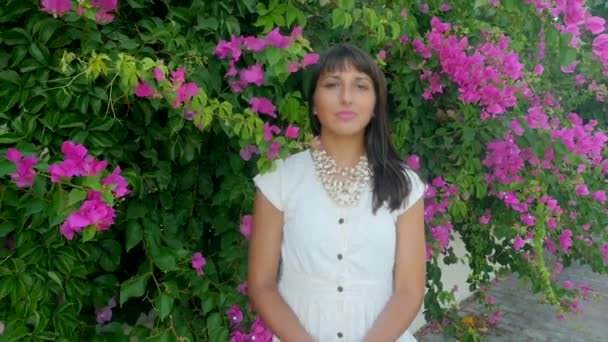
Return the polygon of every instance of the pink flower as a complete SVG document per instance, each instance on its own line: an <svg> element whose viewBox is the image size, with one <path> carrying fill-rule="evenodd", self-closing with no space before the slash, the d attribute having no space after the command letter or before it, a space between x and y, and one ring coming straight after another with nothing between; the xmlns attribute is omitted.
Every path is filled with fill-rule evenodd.
<svg viewBox="0 0 608 342"><path fill-rule="evenodd" d="M292 29L290 36L293 39L295 39L301 36L303 32L303 30L301 26L297 25Z"/></svg>
<svg viewBox="0 0 608 342"><path fill-rule="evenodd" d="M231 337L230 342L246 342L248 341L247 337L248 338L247 334L240 328L237 328L231 332Z"/></svg>
<svg viewBox="0 0 608 342"><path fill-rule="evenodd" d="M280 149L281 145L282 144L276 141L272 141L271 145L267 154L268 159L272 160L276 158L278 156Z"/></svg>
<svg viewBox="0 0 608 342"><path fill-rule="evenodd" d="M157 67L156 66L153 70L153 74L156 81L159 82L165 80L165 75L161 68Z"/></svg>
<svg viewBox="0 0 608 342"><path fill-rule="evenodd" d="M445 3L441 5L440 4L439 10L443 12L447 12L451 10L452 8L450 4L446 3Z"/></svg>
<svg viewBox="0 0 608 342"><path fill-rule="evenodd" d="M112 317L112 309L117 306L116 305L116 301L114 297L112 297L108 302L108 304L104 307L100 308L96 310L96 321L98 324L102 324L111 321Z"/></svg>
<svg viewBox="0 0 608 342"><path fill-rule="evenodd" d="M437 177L432 180L432 184L433 186L441 188L446 186L447 184L443 179L442 177Z"/></svg>
<svg viewBox="0 0 608 342"><path fill-rule="evenodd" d="M294 73L298 71L300 67L300 63L296 62L290 62L288 65L288 70L290 73Z"/></svg>
<svg viewBox="0 0 608 342"><path fill-rule="evenodd" d="M572 290L574 287L574 285L572 281L570 280L565 280L563 284L564 288L568 290Z"/></svg>
<svg viewBox="0 0 608 342"><path fill-rule="evenodd" d="M241 158L246 161L250 160L253 154L258 154L259 152L258 148L254 145L252 144L250 145L249 145L244 149L241 150L240 153Z"/></svg>
<svg viewBox="0 0 608 342"><path fill-rule="evenodd" d="M566 229L561 233L559 237L560 241L560 245L563 253L568 253L569 249L573 246L572 238L573 234L571 230L570 229Z"/></svg>
<svg viewBox="0 0 608 342"><path fill-rule="evenodd" d="M241 222L240 229L241 234L248 240L250 239L251 235L252 228L253 222L253 217L250 215L244 215Z"/></svg>
<svg viewBox="0 0 608 342"><path fill-rule="evenodd" d="M420 12L424 13L428 13L429 9L429 5L427 4L422 4L418 6L420 7L419 8Z"/></svg>
<svg viewBox="0 0 608 342"><path fill-rule="evenodd" d="M400 38L400 42L403 44L408 44L409 40L409 39L406 35L402 35Z"/></svg>
<svg viewBox="0 0 608 342"><path fill-rule="evenodd" d="M521 125L519 121L517 119L513 119L511 122L510 127L514 134L518 136L522 136L524 132L524 130Z"/></svg>
<svg viewBox="0 0 608 342"><path fill-rule="evenodd" d="M533 74L533 75L537 76L541 75L544 71L544 69L543 65L539 64L538 64L534 67Z"/></svg>
<svg viewBox="0 0 608 342"><path fill-rule="evenodd" d="M319 55L315 53L307 53L303 58L302 63L302 67L306 68L307 67L314 64L318 63L319 59Z"/></svg>
<svg viewBox="0 0 608 342"><path fill-rule="evenodd" d="M270 124L266 122L263 127L264 133L264 140L267 141L271 141L273 138L273 134L279 134L281 131L281 129L275 125Z"/></svg>
<svg viewBox="0 0 608 342"><path fill-rule="evenodd" d="M296 126L290 124L287 128L285 132L285 137L292 139L296 139L297 138L299 134L300 128Z"/></svg>
<svg viewBox="0 0 608 342"><path fill-rule="evenodd" d="M383 50L380 50L377 56L381 59L384 60L386 59L386 50L382 49Z"/></svg>
<svg viewBox="0 0 608 342"><path fill-rule="evenodd" d="M495 297L490 295L488 295L486 299L487 299L487 303L490 305L493 305L497 303L495 302L497 302Z"/></svg>
<svg viewBox="0 0 608 342"><path fill-rule="evenodd" d="M605 29L605 21L602 17L593 16L586 19L586 27L592 34L596 35L602 33Z"/></svg>
<svg viewBox="0 0 608 342"><path fill-rule="evenodd" d="M481 216L479 220L480 224L482 224L486 225L490 223L492 216L490 211L489 210L485 212L483 216Z"/></svg>
<svg viewBox="0 0 608 342"><path fill-rule="evenodd" d="M419 170L421 166L420 163L420 157L417 155L416 154L412 154L407 157L406 162L407 166L411 168L413 170Z"/></svg>
<svg viewBox="0 0 608 342"><path fill-rule="evenodd" d="M501 311L495 311L488 319L488 323L493 326L495 325L502 319L503 315Z"/></svg>
<svg viewBox="0 0 608 342"><path fill-rule="evenodd" d="M180 107L183 103L188 101L199 93L199 89L196 83L190 82L180 85L176 91L176 100L172 104L174 108Z"/></svg>
<svg viewBox="0 0 608 342"><path fill-rule="evenodd" d="M116 10L117 6L117 1L119 0L93 0L92 2L92 6L96 8L100 8L106 11L111 11Z"/></svg>
<svg viewBox="0 0 608 342"><path fill-rule="evenodd" d="M230 308L230 309L226 311L226 315L227 315L231 325L235 325L243 321L243 313L238 306L234 305Z"/></svg>
<svg viewBox="0 0 608 342"><path fill-rule="evenodd" d="M607 199L606 192L602 190L599 190L594 193L592 198L596 201L597 201L603 204L605 203Z"/></svg>
<svg viewBox="0 0 608 342"><path fill-rule="evenodd" d="M101 199L101 192L93 190L89 190L86 201L82 205L79 210L69 215L60 227L60 233L69 240L72 240L76 232L80 232L83 228L94 225L98 231L107 230L114 222L116 211Z"/></svg>
<svg viewBox="0 0 608 342"><path fill-rule="evenodd" d="M257 341L268 342L272 341L272 333L262 320L258 317L253 323L251 327L251 333L247 335L247 341Z"/></svg>
<svg viewBox="0 0 608 342"><path fill-rule="evenodd" d="M154 96L154 90L152 86L144 80L140 80L139 84L138 85L135 89L135 95L138 97L146 98L150 98Z"/></svg>
<svg viewBox="0 0 608 342"><path fill-rule="evenodd" d="M185 82L186 70L185 68L180 68L176 70L171 72L171 82L175 84L176 85L180 85Z"/></svg>
<svg viewBox="0 0 608 342"><path fill-rule="evenodd" d="M526 214L522 214L521 217L522 222L528 226L533 227L531 226L535 226L536 222L536 218L532 215L528 213Z"/></svg>
<svg viewBox="0 0 608 342"><path fill-rule="evenodd" d="M11 175L11 179L15 182L18 187L32 186L35 178L36 174L34 167L37 162L37 158L34 156L23 157L22 153L18 150L14 148L8 148L6 155L6 159L12 162L16 165L16 172Z"/></svg>
<svg viewBox="0 0 608 342"><path fill-rule="evenodd" d="M275 28L275 29L268 33L266 37L266 41L269 45L282 49L287 48L291 43L291 38L287 36L284 36L280 33L279 28Z"/></svg>
<svg viewBox="0 0 608 342"><path fill-rule="evenodd" d="M41 3L42 7L41 10L50 14L54 16L61 16L70 11L72 7L72 3L71 0L42 0Z"/></svg>
<svg viewBox="0 0 608 342"><path fill-rule="evenodd" d="M568 74L570 73L574 73L576 69L576 68L580 62L581 61L574 61L574 62L567 66L561 65L563 66L560 66L561 71Z"/></svg>
<svg viewBox="0 0 608 342"><path fill-rule="evenodd" d="M252 36L248 37L246 37L243 42L245 46L246 49L253 52L258 52L264 50L266 46L266 42L264 39L260 39Z"/></svg>
<svg viewBox="0 0 608 342"><path fill-rule="evenodd" d="M269 98L261 97L252 97L249 102L251 110L256 113L265 114L270 116L276 118L276 112L275 114L276 107Z"/></svg>
<svg viewBox="0 0 608 342"><path fill-rule="evenodd" d="M197 252L192 255L191 261L192 263L192 268L195 269L198 276L202 276L204 273L203 268L206 264L206 260L200 252Z"/></svg>
<svg viewBox="0 0 608 342"><path fill-rule="evenodd" d="M102 180L103 185L110 186L114 185L112 190L118 199L132 192L127 188L128 184L124 177L121 174L121 169L118 165L111 174L106 177Z"/></svg>
<svg viewBox="0 0 608 342"><path fill-rule="evenodd" d="M114 20L115 19L115 15L106 11L103 9L102 9L98 12L96 13L95 18L98 23L103 24L108 23Z"/></svg>
<svg viewBox="0 0 608 342"><path fill-rule="evenodd" d="M237 291L242 294L245 295L247 294L248 285L247 281L245 281L237 286Z"/></svg>
<svg viewBox="0 0 608 342"><path fill-rule="evenodd" d="M590 194L590 193L586 185L584 184L580 184L575 187L575 193L580 196L586 196Z"/></svg>
<svg viewBox="0 0 608 342"><path fill-rule="evenodd" d="M406 18L408 16L408 12L407 9L403 9L401 12L401 17Z"/></svg>
<svg viewBox="0 0 608 342"><path fill-rule="evenodd" d="M241 80L245 85L250 83L255 84L258 86L262 86L264 82L264 72L262 64L256 64L251 67L240 71L240 76Z"/></svg>
<svg viewBox="0 0 608 342"><path fill-rule="evenodd" d="M523 248L526 243L527 242L520 237L521 236L516 236L513 242L513 246L515 250L519 250Z"/></svg>

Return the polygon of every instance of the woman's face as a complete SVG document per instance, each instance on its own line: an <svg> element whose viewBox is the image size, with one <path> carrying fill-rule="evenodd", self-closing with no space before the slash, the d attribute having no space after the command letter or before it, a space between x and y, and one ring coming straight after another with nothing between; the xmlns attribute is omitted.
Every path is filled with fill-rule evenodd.
<svg viewBox="0 0 608 342"><path fill-rule="evenodd" d="M367 74L358 71L352 67L348 67L344 71L324 72L318 79L313 99L315 111L321 124L323 133L339 136L350 136L362 134L373 115L376 100L376 96L373 81Z"/></svg>

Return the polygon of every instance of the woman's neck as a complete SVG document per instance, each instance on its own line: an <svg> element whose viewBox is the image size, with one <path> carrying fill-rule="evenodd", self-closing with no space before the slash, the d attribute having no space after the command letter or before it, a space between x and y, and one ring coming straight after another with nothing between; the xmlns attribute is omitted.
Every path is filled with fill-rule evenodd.
<svg viewBox="0 0 608 342"><path fill-rule="evenodd" d="M321 133L320 142L322 150L323 149L334 159L339 167L352 167L357 164L361 156L365 154L366 152L363 135L356 137L337 137L333 135Z"/></svg>

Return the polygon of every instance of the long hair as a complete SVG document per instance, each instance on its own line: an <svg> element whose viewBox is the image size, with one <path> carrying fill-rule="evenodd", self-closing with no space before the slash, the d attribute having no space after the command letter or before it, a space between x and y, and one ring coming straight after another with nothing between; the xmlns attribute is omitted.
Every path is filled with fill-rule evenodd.
<svg viewBox="0 0 608 342"><path fill-rule="evenodd" d="M380 207L387 204L391 211L399 209L411 191L411 181L405 171L406 166L399 156L391 141L387 113L387 91L386 80L383 73L370 55L351 45L338 45L328 50L321 57L318 63L313 67L308 95L309 109L309 115L313 132L316 136L321 134L321 125L317 116L313 114L314 100L314 95L320 75L327 72L343 71L349 68L353 68L360 72L365 73L372 79L376 95L376 101L373 115L365 130L365 145L368 161L373 174L373 213L375 214Z"/></svg>

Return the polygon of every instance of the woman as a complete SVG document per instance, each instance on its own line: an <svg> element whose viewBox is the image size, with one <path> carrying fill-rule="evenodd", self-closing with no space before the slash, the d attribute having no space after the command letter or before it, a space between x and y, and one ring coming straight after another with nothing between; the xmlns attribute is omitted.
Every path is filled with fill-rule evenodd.
<svg viewBox="0 0 608 342"><path fill-rule="evenodd" d="M310 116L314 132L319 138L306 150L279 161L273 171L254 177L257 190L254 206L254 226L250 243L248 285L249 295L255 309L275 335L274 341L292 342L307 341L416 341L408 329L423 301L425 286L425 251L423 194L426 187L417 175L406 167L391 144L386 109L386 80L371 56L352 46L342 45L329 49L314 69L309 100Z"/></svg>

